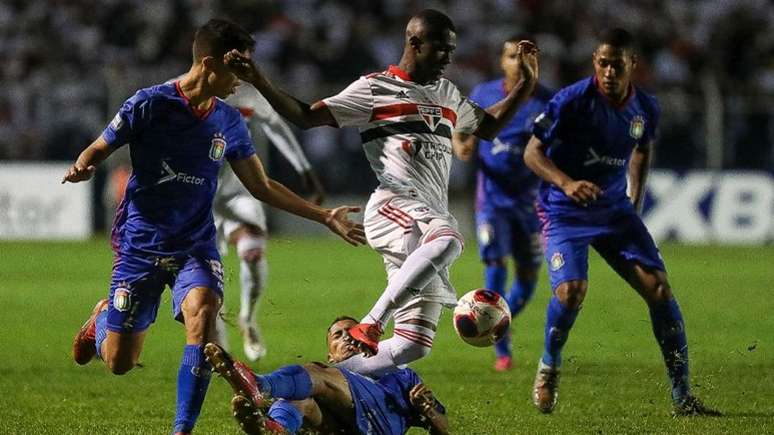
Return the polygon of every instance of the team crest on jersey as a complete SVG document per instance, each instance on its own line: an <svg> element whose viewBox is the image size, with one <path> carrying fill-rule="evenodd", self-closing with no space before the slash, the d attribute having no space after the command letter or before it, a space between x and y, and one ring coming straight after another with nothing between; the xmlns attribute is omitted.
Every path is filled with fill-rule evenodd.
<svg viewBox="0 0 774 435"><path fill-rule="evenodd" d="M224 137L221 133L216 133L212 140L210 149L209 156L213 161L217 161L221 160L224 154L226 146L226 141Z"/></svg>
<svg viewBox="0 0 774 435"><path fill-rule="evenodd" d="M630 124L630 128L629 132L630 136L636 140L638 140L643 136L644 132L645 121L643 117L638 115L633 118Z"/></svg>
<svg viewBox="0 0 774 435"><path fill-rule="evenodd" d="M119 287L114 291L113 302L113 307L117 310L121 312L125 312L129 310L131 306L131 292L127 288L123 287Z"/></svg>
<svg viewBox="0 0 774 435"><path fill-rule="evenodd" d="M440 107L435 106L431 106L417 105L418 112L428 127L434 132L440 122L442 118L442 111Z"/></svg>
<svg viewBox="0 0 774 435"><path fill-rule="evenodd" d="M563 258L563 255L559 252L555 252L552 256L550 260L550 265L552 270L554 271L558 270L564 266L565 262Z"/></svg>

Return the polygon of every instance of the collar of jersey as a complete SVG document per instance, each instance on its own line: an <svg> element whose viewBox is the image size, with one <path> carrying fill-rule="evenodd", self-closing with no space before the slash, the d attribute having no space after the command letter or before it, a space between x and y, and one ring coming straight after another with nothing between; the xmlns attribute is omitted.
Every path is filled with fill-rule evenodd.
<svg viewBox="0 0 774 435"><path fill-rule="evenodd" d="M211 102L208 108L204 110L197 109L190 104L190 100L188 98L183 92L180 86L180 81L178 80L174 82L175 89L178 94L184 101L186 106L198 120L203 120L209 116L214 110L216 103L215 97L211 97Z"/></svg>
<svg viewBox="0 0 774 435"><path fill-rule="evenodd" d="M411 76L410 75L410 74L403 70L398 66L394 65L389 65L387 72L405 81L413 81Z"/></svg>
<svg viewBox="0 0 774 435"><path fill-rule="evenodd" d="M630 81L627 91L627 95L622 102L618 103L615 102L605 95L600 88L595 75L592 80L595 91L602 96L605 101L611 106L616 109L620 109L626 106L631 100L636 93L636 89Z"/></svg>

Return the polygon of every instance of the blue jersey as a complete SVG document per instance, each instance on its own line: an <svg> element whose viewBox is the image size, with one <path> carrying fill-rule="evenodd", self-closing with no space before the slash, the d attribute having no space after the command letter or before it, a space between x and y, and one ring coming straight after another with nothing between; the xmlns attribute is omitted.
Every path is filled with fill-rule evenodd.
<svg viewBox="0 0 774 435"><path fill-rule="evenodd" d="M347 378L355 407L356 423L359 432L363 434L396 435L404 434L411 427L420 425L419 415L409 400L409 392L422 381L418 374L410 369L406 368L385 375L375 380L350 371L345 369L340 369L343 375ZM439 403L438 410L445 413L444 407Z"/></svg>
<svg viewBox="0 0 774 435"><path fill-rule="evenodd" d="M595 79L591 77L580 81L559 91L549 103L545 111L534 121L533 134L547 146L547 156L564 172L573 179L593 182L603 190L602 196L585 207L575 203L556 186L546 182L540 182L538 204L547 215L595 219L614 215L618 211L633 210L626 192L628 165L634 146L647 145L655 138L660 112L656 99L635 86L631 86L627 99L621 105L615 105L598 90Z"/></svg>
<svg viewBox="0 0 774 435"><path fill-rule="evenodd" d="M114 148L129 143L133 170L127 186L124 199L117 210L113 228L113 248L117 252L168 256L215 252L215 231L211 208L217 185L217 176L225 158L231 160L246 158L255 153L245 124L236 109L215 98L206 114L195 111L181 91L177 81L142 89L124 103L118 113L101 135Z"/></svg>
<svg viewBox="0 0 774 435"><path fill-rule="evenodd" d="M539 178L523 163L523 152L532 134L533 121L545 108L552 95L551 91L541 85L537 85L533 95L516 113L508 124L504 127L493 141L480 140L477 155L478 176L476 202L477 209L487 206L508 209L527 205L531 208L534 202ZM478 85L469 97L481 107L489 107L507 96L503 78Z"/></svg>

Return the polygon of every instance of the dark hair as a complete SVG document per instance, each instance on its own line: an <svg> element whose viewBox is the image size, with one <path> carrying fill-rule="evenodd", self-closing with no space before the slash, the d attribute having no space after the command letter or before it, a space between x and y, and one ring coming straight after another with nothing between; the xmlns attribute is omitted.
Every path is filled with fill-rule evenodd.
<svg viewBox="0 0 774 435"><path fill-rule="evenodd" d="M348 320L355 321L353 322L358 323L358 321L354 318L349 316L343 315L344 316L339 316L334 319L330 324L327 329L327 331L330 331L331 327L339 321Z"/></svg>
<svg viewBox="0 0 774 435"><path fill-rule="evenodd" d="M609 45L616 48L634 51L636 50L636 43L631 33L621 28L611 28L603 31L599 36L599 45Z"/></svg>
<svg viewBox="0 0 774 435"><path fill-rule="evenodd" d="M425 9L414 15L412 18L421 20L424 26L428 36L436 37L446 30L456 32L456 28L452 20L446 14L434 9Z"/></svg>
<svg viewBox="0 0 774 435"><path fill-rule="evenodd" d="M193 57L195 62L207 56L211 56L216 58L221 59L225 53L233 49L241 51L252 50L255 44L255 41L246 30L234 22L224 19L210 19L209 21L197 29L194 39L193 48Z"/></svg>

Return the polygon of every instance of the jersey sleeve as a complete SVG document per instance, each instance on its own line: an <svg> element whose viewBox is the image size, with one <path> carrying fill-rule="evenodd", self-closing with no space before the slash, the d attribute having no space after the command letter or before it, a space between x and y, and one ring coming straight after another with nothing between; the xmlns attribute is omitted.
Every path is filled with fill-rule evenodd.
<svg viewBox="0 0 774 435"><path fill-rule="evenodd" d="M561 93L553 97L548 103L544 111L535 118L532 129L532 134L536 136L539 140L545 144L549 144L555 140L562 122L562 114L563 110L566 105L566 101Z"/></svg>
<svg viewBox="0 0 774 435"><path fill-rule="evenodd" d="M147 124L151 116L151 102L145 92L139 91L137 93L125 101L110 123L102 132L102 136L111 147L117 148L131 142L139 135L142 130L143 126Z"/></svg>
<svg viewBox="0 0 774 435"><path fill-rule="evenodd" d="M249 157L255 153L255 151L247 127L246 123L242 120L240 115L234 110L233 120L229 129L229 135L226 147L225 154L226 159L231 160L240 160Z"/></svg>
<svg viewBox="0 0 774 435"><path fill-rule="evenodd" d="M322 102L329 108L339 127L355 126L356 127L366 125L371 119L374 103L374 99L368 79L363 76L336 95L323 99Z"/></svg>
<svg viewBox="0 0 774 435"><path fill-rule="evenodd" d="M659 126L661 111L660 106L655 98L651 100L652 102L652 106L650 112L649 121L645 125L645 133L643 136L641 144L644 146L647 146L653 142L658 138Z"/></svg>
<svg viewBox="0 0 774 435"><path fill-rule="evenodd" d="M481 107L472 100L470 98L462 96L456 111L457 113L457 123L454 129L461 133L470 134L474 133L477 130L484 118L486 113Z"/></svg>

